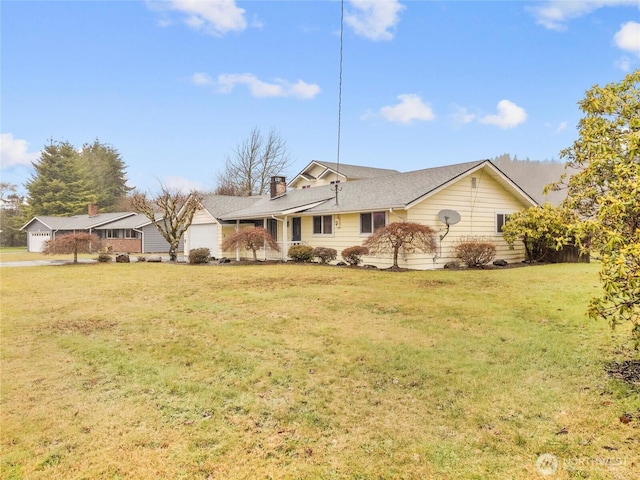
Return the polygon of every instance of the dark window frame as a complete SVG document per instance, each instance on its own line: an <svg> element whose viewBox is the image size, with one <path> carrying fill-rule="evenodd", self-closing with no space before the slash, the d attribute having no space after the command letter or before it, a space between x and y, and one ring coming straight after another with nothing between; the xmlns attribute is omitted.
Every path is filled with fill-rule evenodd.
<svg viewBox="0 0 640 480"><path fill-rule="evenodd" d="M312 220L313 224L312 231L314 235L333 235L333 223L334 225L333 215L324 215L320 216L313 216Z"/></svg>
<svg viewBox="0 0 640 480"><path fill-rule="evenodd" d="M271 235L275 241L278 241L278 221L275 219L267 219L267 222L266 229Z"/></svg>
<svg viewBox="0 0 640 480"><path fill-rule="evenodd" d="M364 235L368 235L373 233L377 229L386 226L387 219L385 211L376 211L372 212L360 213L360 234Z"/></svg>
<svg viewBox="0 0 640 480"><path fill-rule="evenodd" d="M508 213L496 213L496 232L497 234L501 234L503 232L503 228L505 224L509 221L509 217L512 215Z"/></svg>

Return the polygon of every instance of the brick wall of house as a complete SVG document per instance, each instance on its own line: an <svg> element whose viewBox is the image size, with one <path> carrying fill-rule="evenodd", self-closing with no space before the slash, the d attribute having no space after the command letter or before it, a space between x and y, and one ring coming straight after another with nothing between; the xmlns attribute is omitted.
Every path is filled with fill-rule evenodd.
<svg viewBox="0 0 640 480"><path fill-rule="evenodd" d="M115 239L109 238L107 239L102 239L106 247L110 246L113 253L140 253L142 250L142 239Z"/></svg>

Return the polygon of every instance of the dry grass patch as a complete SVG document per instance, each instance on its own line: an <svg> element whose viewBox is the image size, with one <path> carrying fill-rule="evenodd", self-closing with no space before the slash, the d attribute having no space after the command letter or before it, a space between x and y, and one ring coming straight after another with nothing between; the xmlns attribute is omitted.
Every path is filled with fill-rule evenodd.
<svg viewBox="0 0 640 480"><path fill-rule="evenodd" d="M299 265L214 266L206 268L160 264L99 264L75 268L30 267L2 269L2 478L324 478L329 479L374 478L541 478L535 463L541 453L553 453L560 461L556 478L634 478L638 462L640 418L622 424L620 414L640 409L639 393L624 383L606 376L605 365L618 358L627 332L610 332L607 325L585 319L585 305L597 284L596 265L563 265L495 271L382 272Z"/></svg>

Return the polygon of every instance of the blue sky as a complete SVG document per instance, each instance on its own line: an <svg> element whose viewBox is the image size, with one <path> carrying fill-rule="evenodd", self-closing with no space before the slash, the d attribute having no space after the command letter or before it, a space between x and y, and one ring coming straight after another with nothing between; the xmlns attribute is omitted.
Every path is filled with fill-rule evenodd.
<svg viewBox="0 0 640 480"><path fill-rule="evenodd" d="M144 190L156 191L160 182L180 188L210 190L227 157L255 126L265 132L275 128L288 145L293 163L291 177L312 160L337 161L340 1L243 1L235 0L111 1L5 1L1 2L1 180L22 185L32 173L31 163L50 140L66 140L79 147L96 139L116 147L128 167L129 184ZM592 85L618 81L640 65L640 12L637 1L446 1L344 0L342 118L340 162L406 171L499 156L506 153L536 160L559 160L559 151L574 142L581 113L577 103Z"/></svg>

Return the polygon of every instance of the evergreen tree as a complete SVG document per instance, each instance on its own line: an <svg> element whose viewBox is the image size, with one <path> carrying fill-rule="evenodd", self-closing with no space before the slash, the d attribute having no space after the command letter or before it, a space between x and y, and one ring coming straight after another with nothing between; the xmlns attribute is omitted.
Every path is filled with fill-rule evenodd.
<svg viewBox="0 0 640 480"><path fill-rule="evenodd" d="M28 220L25 216L24 211L24 197L18 193L17 186L7 182L0 182L0 246L8 246L12 247L26 245L26 233L19 230Z"/></svg>
<svg viewBox="0 0 640 480"><path fill-rule="evenodd" d="M33 163L36 172L25 184L28 194L28 202L32 215L57 215L61 216L85 213L88 204L96 201L95 195L92 195L89 184L81 170L77 152L69 142L52 142L45 147L38 161Z"/></svg>
<svg viewBox="0 0 640 480"><path fill-rule="evenodd" d="M121 201L131 189L127 185L126 166L118 151L111 146L103 144L96 139L92 144L84 144L79 154L79 158L82 171L87 179L101 211L116 211Z"/></svg>

